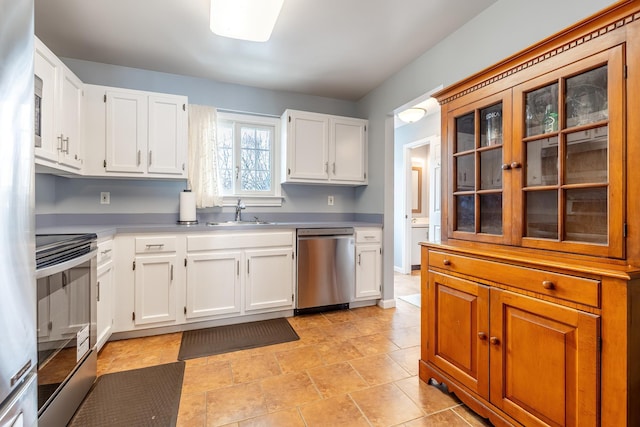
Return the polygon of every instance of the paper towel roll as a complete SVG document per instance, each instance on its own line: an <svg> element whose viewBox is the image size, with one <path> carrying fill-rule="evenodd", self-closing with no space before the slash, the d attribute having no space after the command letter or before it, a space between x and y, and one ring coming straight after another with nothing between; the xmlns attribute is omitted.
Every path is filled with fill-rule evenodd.
<svg viewBox="0 0 640 427"><path fill-rule="evenodd" d="M196 221L196 212L195 193L187 190L180 193L180 213L179 217L180 222L189 222Z"/></svg>

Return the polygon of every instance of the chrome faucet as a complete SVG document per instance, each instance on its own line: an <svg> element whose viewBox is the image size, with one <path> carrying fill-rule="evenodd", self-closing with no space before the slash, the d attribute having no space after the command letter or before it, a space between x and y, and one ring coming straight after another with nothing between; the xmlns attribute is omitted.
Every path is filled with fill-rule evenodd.
<svg viewBox="0 0 640 427"><path fill-rule="evenodd" d="M241 202L241 198L237 200L237 204L235 207L235 221L239 222L239 221L243 220L241 218L241 212L246 208L245 204Z"/></svg>

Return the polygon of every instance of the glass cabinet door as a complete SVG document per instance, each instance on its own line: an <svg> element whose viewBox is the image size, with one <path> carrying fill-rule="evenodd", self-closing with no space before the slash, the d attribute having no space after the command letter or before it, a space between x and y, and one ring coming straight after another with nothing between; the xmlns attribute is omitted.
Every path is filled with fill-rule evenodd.
<svg viewBox="0 0 640 427"><path fill-rule="evenodd" d="M504 199L505 186L503 176L506 142L510 133L510 97L501 94L461 108L451 114L450 125L453 135L450 145L452 156L452 185L453 193L449 208L451 213L449 228L452 236L458 238L501 243L506 243L510 238L510 227L505 227L505 218L510 209Z"/></svg>
<svg viewBox="0 0 640 427"><path fill-rule="evenodd" d="M522 225L522 245L596 255L619 257L623 255L622 235L623 223L622 178L624 173L620 169L624 136L621 110L623 105L622 48L613 48L522 85L514 90L514 115L518 115L520 125L514 131L514 143L519 143L524 162L521 193L513 198L518 203L523 203L517 209L523 212Z"/></svg>

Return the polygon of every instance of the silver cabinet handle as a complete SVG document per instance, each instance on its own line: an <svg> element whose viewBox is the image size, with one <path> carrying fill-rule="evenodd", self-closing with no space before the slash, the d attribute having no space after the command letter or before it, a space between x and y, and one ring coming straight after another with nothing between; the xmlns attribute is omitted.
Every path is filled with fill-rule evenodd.
<svg viewBox="0 0 640 427"><path fill-rule="evenodd" d="M101 254L105 255L112 251L112 249L106 249L102 251L101 250Z"/></svg>
<svg viewBox="0 0 640 427"><path fill-rule="evenodd" d="M328 173L328 162L325 162L325 172Z"/></svg>
<svg viewBox="0 0 640 427"><path fill-rule="evenodd" d="M361 265L361 254L358 254L358 265Z"/></svg>
<svg viewBox="0 0 640 427"><path fill-rule="evenodd" d="M161 249L164 247L164 244L160 243L162 244L147 244L146 247L148 249L156 248Z"/></svg>
<svg viewBox="0 0 640 427"><path fill-rule="evenodd" d="M251 273L250 272L250 262L251 261L247 260L247 274Z"/></svg>
<svg viewBox="0 0 640 427"><path fill-rule="evenodd" d="M66 149L64 150L65 154L69 154L69 137L65 137L67 138L63 138L63 142L67 143L66 144Z"/></svg>
<svg viewBox="0 0 640 427"><path fill-rule="evenodd" d="M172 263L170 270L170 280L173 281L174 277L174 266Z"/></svg>
<svg viewBox="0 0 640 427"><path fill-rule="evenodd" d="M97 285L97 302L100 302L100 283L98 280Z"/></svg>
<svg viewBox="0 0 640 427"><path fill-rule="evenodd" d="M137 155L137 165L138 167L141 163L141 152L142 151L138 150Z"/></svg>
<svg viewBox="0 0 640 427"><path fill-rule="evenodd" d="M152 152L150 149L149 153L149 157L148 164L150 167L152 164Z"/></svg>
<svg viewBox="0 0 640 427"><path fill-rule="evenodd" d="M240 274L240 267L239 265L240 263L238 259L237 264L237 276L241 275Z"/></svg>
<svg viewBox="0 0 640 427"><path fill-rule="evenodd" d="M336 166L335 162L333 162L332 167L332 172L335 176L336 170Z"/></svg>
<svg viewBox="0 0 640 427"><path fill-rule="evenodd" d="M57 137L58 145L57 150L59 151L63 151L63 147L62 140L63 136L61 133L61 135Z"/></svg>

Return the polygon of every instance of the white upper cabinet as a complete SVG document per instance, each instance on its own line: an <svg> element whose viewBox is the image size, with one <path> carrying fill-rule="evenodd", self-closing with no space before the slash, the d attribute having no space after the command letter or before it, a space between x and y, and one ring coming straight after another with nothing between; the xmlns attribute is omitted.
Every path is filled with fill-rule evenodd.
<svg viewBox="0 0 640 427"><path fill-rule="evenodd" d="M142 174L146 171L147 139L147 98L144 94L107 90L103 98L106 111L106 152L103 152L103 167L108 172L116 172Z"/></svg>
<svg viewBox="0 0 640 427"><path fill-rule="evenodd" d="M149 131L147 164L149 173L182 176L186 177L187 149L187 116L186 111L187 97L166 95L150 95L148 99Z"/></svg>
<svg viewBox="0 0 640 427"><path fill-rule="evenodd" d="M41 146L35 148L35 160L38 165L59 170L63 172L81 173L83 166L82 124L83 120L83 92L84 86L81 80L63 64L58 57L37 38L35 39L34 71L36 76L42 80L41 129Z"/></svg>
<svg viewBox="0 0 640 427"><path fill-rule="evenodd" d="M292 110L286 110L282 116L283 142L283 154L284 158L282 176L282 182L297 183L355 185L365 185L367 181L367 120L335 116L323 114Z"/></svg>
<svg viewBox="0 0 640 427"><path fill-rule="evenodd" d="M87 156L87 175L102 176L172 178L183 179L187 177L187 97L91 85L86 85L86 141L91 148Z"/></svg>
<svg viewBox="0 0 640 427"><path fill-rule="evenodd" d="M329 119L330 131L330 141L332 142L329 146L330 172L330 179L333 181L341 181L347 183L366 183L366 174L367 136L366 132L367 124L366 120L338 117L332 117Z"/></svg>

